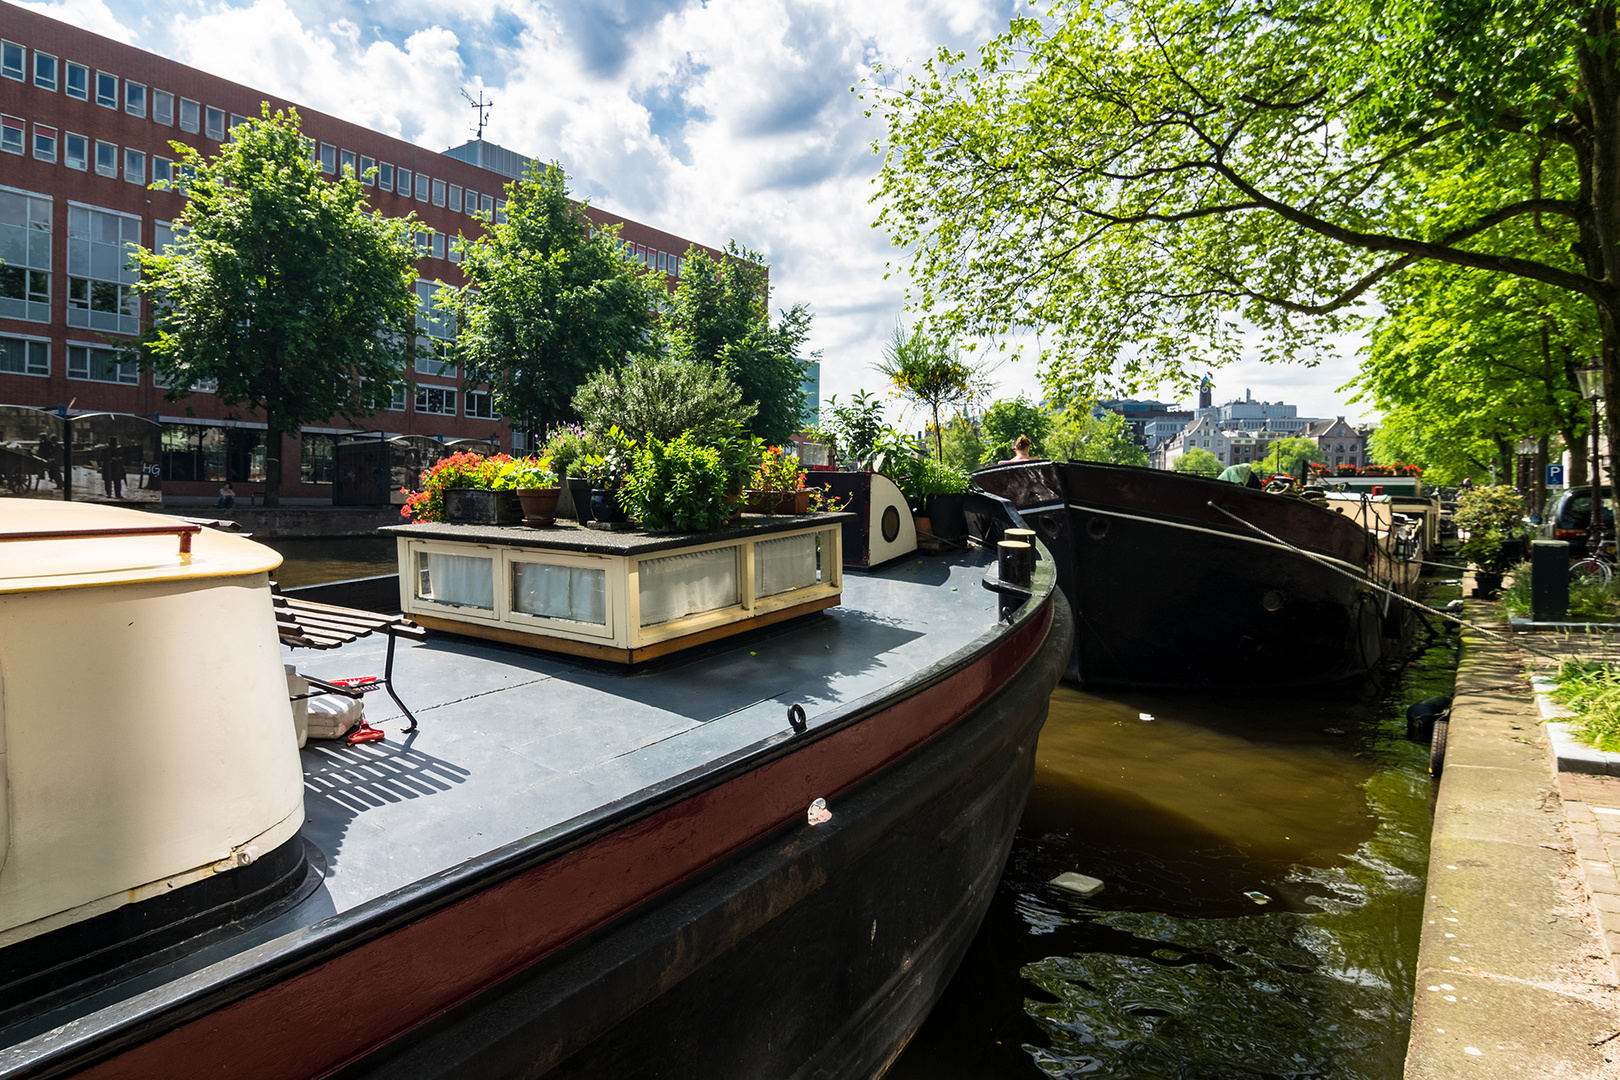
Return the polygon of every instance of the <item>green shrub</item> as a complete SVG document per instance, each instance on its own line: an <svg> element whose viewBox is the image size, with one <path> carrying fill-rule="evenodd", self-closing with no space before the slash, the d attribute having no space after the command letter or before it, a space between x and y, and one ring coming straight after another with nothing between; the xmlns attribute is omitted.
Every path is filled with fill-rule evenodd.
<svg viewBox="0 0 1620 1080"><path fill-rule="evenodd" d="M1605 621L1620 613L1620 578L1613 579L1606 585L1591 579L1578 577L1571 574L1568 601L1568 615L1572 621ZM1505 620L1511 617L1527 617L1531 610L1531 562L1525 561L1513 565L1509 571L1512 577L1511 584L1503 589L1498 604L1498 615Z"/></svg>
<svg viewBox="0 0 1620 1080"><path fill-rule="evenodd" d="M637 442L650 435L668 443L687 431L694 431L701 437L721 437L753 418L756 406L742 402L742 390L720 369L702 361L679 361L658 357L638 357L622 367L597 370L574 395L573 406L593 432L601 433L616 425Z"/></svg>
<svg viewBox="0 0 1620 1080"><path fill-rule="evenodd" d="M727 519L732 509L726 500L731 475L719 449L703 443L693 432L685 432L669 443L649 435L636 450L621 493L621 501L627 511L648 529L698 532L716 528Z"/></svg>
<svg viewBox="0 0 1620 1080"><path fill-rule="evenodd" d="M1551 696L1574 712L1570 722L1573 733L1582 741L1601 750L1620 750L1620 678L1612 665L1570 660L1566 660L1560 669L1557 686Z"/></svg>

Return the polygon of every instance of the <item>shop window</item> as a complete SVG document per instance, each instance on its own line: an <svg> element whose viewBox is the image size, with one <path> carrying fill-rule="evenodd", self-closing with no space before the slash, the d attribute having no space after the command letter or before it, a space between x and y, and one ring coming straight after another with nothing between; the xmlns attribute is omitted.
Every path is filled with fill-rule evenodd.
<svg viewBox="0 0 1620 1080"><path fill-rule="evenodd" d="M333 482L335 447L334 435L303 432L300 437L300 481L307 484L329 484Z"/></svg>

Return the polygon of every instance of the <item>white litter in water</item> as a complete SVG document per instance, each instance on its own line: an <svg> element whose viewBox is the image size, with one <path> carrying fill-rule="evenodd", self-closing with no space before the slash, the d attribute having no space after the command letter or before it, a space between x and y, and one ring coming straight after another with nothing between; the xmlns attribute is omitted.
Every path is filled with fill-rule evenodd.
<svg viewBox="0 0 1620 1080"><path fill-rule="evenodd" d="M1271 899L1268 895L1255 891L1247 891L1242 894L1255 903L1261 905L1269 903Z"/></svg>
<svg viewBox="0 0 1620 1080"><path fill-rule="evenodd" d="M1152 721L1154 718L1152 714L1144 712L1140 712L1139 715L1139 719L1143 721Z"/></svg>
<svg viewBox="0 0 1620 1080"><path fill-rule="evenodd" d="M1083 898L1087 898L1101 891L1104 887L1104 882L1099 879L1074 872L1066 872L1048 882L1052 885L1074 893Z"/></svg>
<svg viewBox="0 0 1620 1080"><path fill-rule="evenodd" d="M808 824L813 826L830 820L831 816L824 798L817 798L810 805L807 811Z"/></svg>

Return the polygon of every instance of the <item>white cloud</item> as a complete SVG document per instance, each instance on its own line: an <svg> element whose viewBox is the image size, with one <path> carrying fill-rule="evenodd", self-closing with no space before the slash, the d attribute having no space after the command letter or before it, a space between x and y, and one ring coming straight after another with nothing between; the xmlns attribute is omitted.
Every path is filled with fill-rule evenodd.
<svg viewBox="0 0 1620 1080"><path fill-rule="evenodd" d="M942 45L970 50L1005 26L1010 0L546 0L477 0L452 6L411 2L381 6L358 0L112 0L64 0L31 8L437 151L469 139L475 117L461 90L495 101L486 138L528 155L562 161L576 194L619 214L719 247L730 237L763 252L771 263L775 307L805 302L816 314L811 347L823 350L823 394L881 388L872 367L901 312L905 278L883 276L894 251L872 224L871 181L878 164L868 149L882 130L851 91L881 61L889 78L934 55ZM1313 414L1338 415L1336 388L1354 373L1349 363L1342 370L1235 366L1216 377L1236 397L1247 384L1258 396L1289 399ZM1001 393L1040 396L1034 361L1001 366Z"/></svg>

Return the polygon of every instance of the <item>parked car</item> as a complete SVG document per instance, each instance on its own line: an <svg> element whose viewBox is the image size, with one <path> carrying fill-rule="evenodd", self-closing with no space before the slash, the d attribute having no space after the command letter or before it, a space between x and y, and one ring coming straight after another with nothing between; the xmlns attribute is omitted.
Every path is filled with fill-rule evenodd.
<svg viewBox="0 0 1620 1080"><path fill-rule="evenodd" d="M1591 502L1590 487L1575 487L1564 491L1558 498L1549 516L1552 529L1552 538L1571 542L1571 556L1578 557L1586 554L1584 543L1587 539L1591 516ZM1610 492L1605 488L1600 501L1604 528L1605 550L1611 554L1615 552L1614 514Z"/></svg>

